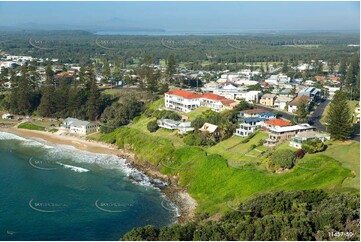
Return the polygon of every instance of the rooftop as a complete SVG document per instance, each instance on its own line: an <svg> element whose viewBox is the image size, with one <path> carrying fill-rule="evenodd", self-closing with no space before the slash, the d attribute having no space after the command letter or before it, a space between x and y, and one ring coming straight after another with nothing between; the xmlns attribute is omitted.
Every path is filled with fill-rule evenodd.
<svg viewBox="0 0 361 242"><path fill-rule="evenodd" d="M202 95L201 94L197 94L190 92L182 90L172 90L174 91L170 91L165 94L172 95L173 95L185 98L186 99L193 99L202 97Z"/></svg>
<svg viewBox="0 0 361 242"><path fill-rule="evenodd" d="M291 126L293 124L289 122L281 119L272 119L267 121L266 120L265 124L275 126L283 127L287 126Z"/></svg>
<svg viewBox="0 0 361 242"><path fill-rule="evenodd" d="M291 126L279 127L270 128L270 131L273 132L279 133L284 132L289 132L303 130L307 130L314 129L314 127L306 123L302 124L300 124Z"/></svg>
<svg viewBox="0 0 361 242"><path fill-rule="evenodd" d="M292 101L288 104L291 106L298 106L303 102L307 104L309 103L310 99L309 97L305 96L299 96L297 97Z"/></svg>
<svg viewBox="0 0 361 242"><path fill-rule="evenodd" d="M250 110L246 110L240 111L241 113L252 114L264 113L269 112L269 111L262 109L248 109Z"/></svg>
<svg viewBox="0 0 361 242"><path fill-rule="evenodd" d="M217 101L217 100L221 101L219 100L226 100L228 99L224 97L216 94L210 93L205 93L200 97L203 98Z"/></svg>
<svg viewBox="0 0 361 242"><path fill-rule="evenodd" d="M263 98L267 98L271 99L276 97L276 95L274 94L265 94L262 96L262 100Z"/></svg>

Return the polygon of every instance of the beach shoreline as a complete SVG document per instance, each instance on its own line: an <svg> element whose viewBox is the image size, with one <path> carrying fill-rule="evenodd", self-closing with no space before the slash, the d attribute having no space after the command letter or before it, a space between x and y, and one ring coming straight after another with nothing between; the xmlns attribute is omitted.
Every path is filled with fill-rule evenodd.
<svg viewBox="0 0 361 242"><path fill-rule="evenodd" d="M126 163L130 166L142 172L150 178L157 179L167 182L169 185L163 188L160 188L162 193L179 208L180 216L175 219L177 219L177 223L182 224L191 220L195 215L195 211L198 203L189 195L185 189L178 185L178 178L174 176L170 177L161 173L157 168L148 163L142 162L138 159L135 154L127 150L120 149L114 145L96 141L86 140L86 138L67 135L63 135L55 134L43 131L39 131L23 129L20 129L16 127L1 127L0 132L5 132L14 134L25 138L45 140L47 142L59 145L68 145L80 150L81 150L96 154L102 154L115 155L121 158L126 159Z"/></svg>

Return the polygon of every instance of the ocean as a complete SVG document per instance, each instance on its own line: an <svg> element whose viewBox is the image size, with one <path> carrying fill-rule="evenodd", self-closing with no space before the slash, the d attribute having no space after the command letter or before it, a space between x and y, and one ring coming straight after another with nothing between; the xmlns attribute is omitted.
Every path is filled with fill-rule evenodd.
<svg viewBox="0 0 361 242"><path fill-rule="evenodd" d="M0 132L0 240L118 240L127 232L135 227L148 225L165 226L175 223L178 211L175 205L168 200L154 184L163 185L161 181L151 179L126 164L125 160L113 155L97 154L82 151L69 146L51 144L44 141L23 138L6 132ZM137 178L136 180L128 178L131 176Z"/></svg>

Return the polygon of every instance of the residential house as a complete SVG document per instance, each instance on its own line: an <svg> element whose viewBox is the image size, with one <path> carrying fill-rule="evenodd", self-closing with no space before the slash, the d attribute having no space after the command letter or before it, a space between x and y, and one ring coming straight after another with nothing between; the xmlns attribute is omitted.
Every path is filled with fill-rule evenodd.
<svg viewBox="0 0 361 242"><path fill-rule="evenodd" d="M289 146L292 147L300 149L302 148L302 144L307 141L310 140L315 139L319 139L323 142L330 139L330 136L328 135L313 131L314 130L306 130L308 131L301 132L292 137Z"/></svg>
<svg viewBox="0 0 361 242"><path fill-rule="evenodd" d="M265 121L276 118L276 115L272 112L266 110L260 109L253 109L251 110L245 110L241 111L239 116L240 118L240 122L239 127L234 134L240 136L244 137L249 135L258 129L263 125Z"/></svg>
<svg viewBox="0 0 361 242"><path fill-rule="evenodd" d="M170 119L161 119L157 121L159 127L167 129L174 130L178 129L178 127L180 123L181 122Z"/></svg>
<svg viewBox="0 0 361 242"><path fill-rule="evenodd" d="M267 129L279 128L280 127L292 126L292 123L289 122L281 119L273 119L265 121L263 127L265 127Z"/></svg>
<svg viewBox="0 0 361 242"><path fill-rule="evenodd" d="M277 97L274 103L274 107L277 108L277 109L282 111L287 110L288 105L293 99L291 97L283 96L277 96Z"/></svg>
<svg viewBox="0 0 361 242"><path fill-rule="evenodd" d="M355 121L358 125L360 122L360 108L359 103L355 108L353 115L355 116Z"/></svg>
<svg viewBox="0 0 361 242"><path fill-rule="evenodd" d="M294 136L299 133L309 130L314 130L314 127L306 123L305 124L301 124L289 126L278 127L270 128L268 132L269 134L269 138L265 140L265 141L264 145L270 147L275 146L280 142L291 139Z"/></svg>
<svg viewBox="0 0 361 242"><path fill-rule="evenodd" d="M310 100L315 101L317 101L321 96L321 90L314 87L308 87L303 89L298 92L298 96L306 96L310 98Z"/></svg>
<svg viewBox="0 0 361 242"><path fill-rule="evenodd" d="M237 105L240 102L233 100L231 100L219 95L211 93L204 93L200 99L200 106L208 107L212 109L213 111L220 112L224 110L228 110L233 109L233 107Z"/></svg>
<svg viewBox="0 0 361 242"><path fill-rule="evenodd" d="M272 75L267 79L264 81L272 85L279 85L281 83L289 83L291 79L291 78L286 75L279 74L277 75Z"/></svg>
<svg viewBox="0 0 361 242"><path fill-rule="evenodd" d="M95 123L93 123L86 121L79 120L75 118L66 118L61 125L61 128L68 130L71 133L82 135L87 135L98 131L99 125Z"/></svg>
<svg viewBox="0 0 361 242"><path fill-rule="evenodd" d="M213 93L218 95L226 97L227 99L236 100L244 100L251 103L255 102L258 103L261 96L262 95L261 91L242 91L242 88L232 89L227 89L221 88L223 89L218 89L213 91Z"/></svg>
<svg viewBox="0 0 361 242"><path fill-rule="evenodd" d="M214 133L218 131L218 127L219 126L208 123L204 123L204 124L199 130L202 132Z"/></svg>
<svg viewBox="0 0 361 242"><path fill-rule="evenodd" d="M250 118L257 117L266 118L267 120L270 119L276 118L276 114L275 116L274 112L265 110L263 109L248 109L250 110L246 110L240 111L239 117L242 119L245 118Z"/></svg>
<svg viewBox="0 0 361 242"><path fill-rule="evenodd" d="M324 87L328 92L328 99L332 99L336 92L337 91L341 90L340 89L340 87L334 87L328 86L324 86Z"/></svg>
<svg viewBox="0 0 361 242"><path fill-rule="evenodd" d="M2 115L2 119L13 119L14 117L14 116L8 113Z"/></svg>
<svg viewBox="0 0 361 242"><path fill-rule="evenodd" d="M273 107L274 106L275 98L276 100L276 95L272 94L264 94L260 100L260 103L261 105Z"/></svg>
<svg viewBox="0 0 361 242"><path fill-rule="evenodd" d="M249 86L258 84L258 82L253 80L245 79L239 79L234 82L236 85L245 86Z"/></svg>
<svg viewBox="0 0 361 242"><path fill-rule="evenodd" d="M191 122L183 122L178 125L179 134L185 135L186 134L189 132L194 130L195 129L191 126Z"/></svg>
<svg viewBox="0 0 361 242"><path fill-rule="evenodd" d="M241 122L239 126L240 127L236 129L236 133L233 134L235 135L245 137L251 134L261 127L266 119L264 118L255 117L253 118L244 118Z"/></svg>
<svg viewBox="0 0 361 242"><path fill-rule="evenodd" d="M288 112L293 113L295 113L298 109L299 106L304 103L308 106L310 102L310 98L306 96L299 96L297 97L288 104Z"/></svg>
<svg viewBox="0 0 361 242"><path fill-rule="evenodd" d="M206 84L205 84L203 88L200 89L204 92L213 92L213 91L221 88L222 87L219 83L215 82L210 82Z"/></svg>
<svg viewBox="0 0 361 242"><path fill-rule="evenodd" d="M206 132L209 136L212 135L214 136L212 137L214 137L216 141L218 141L220 136L219 131L219 129L217 125L215 125L208 123L204 123L204 124L199 130L202 132Z"/></svg>

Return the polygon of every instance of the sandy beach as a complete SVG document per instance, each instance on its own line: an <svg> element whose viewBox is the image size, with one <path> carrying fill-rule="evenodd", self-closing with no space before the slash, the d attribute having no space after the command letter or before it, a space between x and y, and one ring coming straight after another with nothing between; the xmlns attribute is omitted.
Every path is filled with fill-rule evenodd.
<svg viewBox="0 0 361 242"><path fill-rule="evenodd" d="M116 155L127 160L128 163L133 167L143 172L150 177L160 179L169 183L168 187L162 189L162 192L173 202L177 205L180 211L180 217L178 217L178 223L182 223L187 222L194 217L197 203L187 192L185 189L179 186L177 177L169 177L159 172L156 168L147 163L141 162L139 161L134 153L123 149L118 149L115 145L94 141L87 140L82 137L71 136L63 134L57 134L41 131L30 130L13 127L1 127L0 131L14 134L25 138L36 139L41 139L54 144L69 145L81 150L99 154L107 154Z"/></svg>

